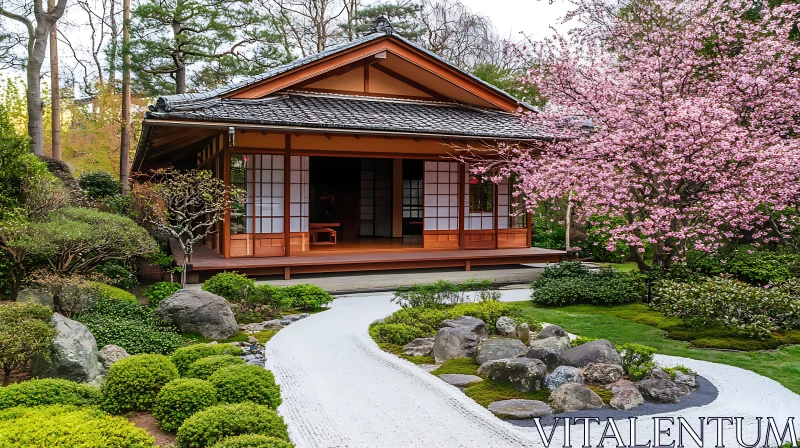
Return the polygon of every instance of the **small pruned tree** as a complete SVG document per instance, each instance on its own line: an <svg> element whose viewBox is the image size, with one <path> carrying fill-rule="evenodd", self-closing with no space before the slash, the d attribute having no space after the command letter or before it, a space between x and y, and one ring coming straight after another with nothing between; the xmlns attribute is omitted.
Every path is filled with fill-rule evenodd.
<svg viewBox="0 0 800 448"><path fill-rule="evenodd" d="M15 370L27 368L34 356L39 355L47 356L50 343L57 333L50 322L53 314L52 310L42 305L30 303L19 304L15 303L0 304L0 368L3 372L3 386L7 386L10 380L11 374Z"/></svg>
<svg viewBox="0 0 800 448"><path fill-rule="evenodd" d="M232 204L243 202L246 191L226 186L222 179L215 178L209 170L192 170L184 172L160 169L151 171L146 177L146 181L133 186L134 208L142 221L151 225L158 231L166 234L178 241L184 253L180 286L184 287L186 282L186 268L192 257L194 244L215 232L215 224L223 220Z"/></svg>

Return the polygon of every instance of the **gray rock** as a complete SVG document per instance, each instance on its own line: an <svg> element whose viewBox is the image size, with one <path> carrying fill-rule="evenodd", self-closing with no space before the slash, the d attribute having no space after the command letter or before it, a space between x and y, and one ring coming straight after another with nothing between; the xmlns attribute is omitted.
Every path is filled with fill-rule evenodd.
<svg viewBox="0 0 800 448"><path fill-rule="evenodd" d="M575 367L584 367L591 363L597 363L614 364L622 366L622 360L615 346L607 340L601 339L600 340L592 341L567 350L563 354L567 361L568 365Z"/></svg>
<svg viewBox="0 0 800 448"><path fill-rule="evenodd" d="M251 344L258 344L258 339L252 336L249 336L248 339L248 343Z"/></svg>
<svg viewBox="0 0 800 448"><path fill-rule="evenodd" d="M517 326L517 330L516 328L518 338L526 342L527 343L530 339L530 329L527 323L521 323Z"/></svg>
<svg viewBox="0 0 800 448"><path fill-rule="evenodd" d="M563 357L561 350L557 350L546 348L540 348L535 347L528 349L526 357L540 360L546 364L548 371L552 371L559 366L566 364L566 358Z"/></svg>
<svg viewBox="0 0 800 448"><path fill-rule="evenodd" d="M620 379L624 373L622 367L616 364L592 363L584 368L583 375L588 384L599 384L604 385L614 383Z"/></svg>
<svg viewBox="0 0 800 448"><path fill-rule="evenodd" d="M477 375L481 377L487 377L489 373L489 369L491 365L501 360L492 360L484 363L480 365L477 371Z"/></svg>
<svg viewBox="0 0 800 448"><path fill-rule="evenodd" d="M636 407L644 403L644 399L642 395L636 387L622 387L617 389L609 403L609 406L615 409L628 410Z"/></svg>
<svg viewBox="0 0 800 448"><path fill-rule="evenodd" d="M441 328L453 328L462 329L478 335L483 340L488 339L488 330L484 321L480 319L470 316L461 316L456 318L443 321Z"/></svg>
<svg viewBox="0 0 800 448"><path fill-rule="evenodd" d="M675 375L674 382L679 384L683 384L691 389L696 389L698 386L696 376L691 374L685 374L679 371L675 371Z"/></svg>
<svg viewBox="0 0 800 448"><path fill-rule="evenodd" d="M34 358L31 367L31 372L34 377L43 377L60 378L78 382L85 382L96 383L102 381L106 371L99 353L95 338L84 324L67 318L55 312L50 320L57 333L51 344L49 360L39 357Z"/></svg>
<svg viewBox="0 0 800 448"><path fill-rule="evenodd" d="M489 339L481 342L477 347L475 353L476 361L479 365L488 361L500 359L515 358L524 355L528 350L524 343L517 339Z"/></svg>
<svg viewBox="0 0 800 448"><path fill-rule="evenodd" d="M47 292L34 289L23 289L18 292L17 303L37 303L52 309L54 305L54 299L53 295Z"/></svg>
<svg viewBox="0 0 800 448"><path fill-rule="evenodd" d="M436 364L417 364L417 366L423 370L424 370L429 373L439 368L440 366Z"/></svg>
<svg viewBox="0 0 800 448"><path fill-rule="evenodd" d="M531 392L540 390L544 385L544 380L547 374L546 366L539 360L524 357L511 359L497 360L488 366L488 377L494 380L509 382L517 390L523 392Z"/></svg>
<svg viewBox="0 0 800 448"><path fill-rule="evenodd" d="M571 344L568 338L564 337L549 337L542 339L534 339L529 341L529 346L533 348L540 348L553 350L561 352L564 352L570 349Z"/></svg>
<svg viewBox="0 0 800 448"><path fill-rule="evenodd" d="M234 315L225 299L207 291L182 289L163 300L159 303L156 313L160 318L176 325L181 332L198 333L209 339L226 339L239 331Z"/></svg>
<svg viewBox="0 0 800 448"><path fill-rule="evenodd" d="M624 388L636 388L635 384L629 380L621 379L611 384L607 384L605 387L606 390L611 390L614 395L620 390Z"/></svg>
<svg viewBox="0 0 800 448"><path fill-rule="evenodd" d="M302 319L303 319L310 316L310 314L308 313L302 313L298 316Z"/></svg>
<svg viewBox="0 0 800 448"><path fill-rule="evenodd" d="M434 345L434 338L418 338L403 346L403 351L406 355L413 356L429 356L432 354Z"/></svg>
<svg viewBox="0 0 800 448"><path fill-rule="evenodd" d="M536 339L545 339L551 337L557 337L568 338L568 334L562 327L555 325L546 325L537 335Z"/></svg>
<svg viewBox="0 0 800 448"><path fill-rule="evenodd" d="M437 363L440 363L450 359L465 358L474 357L477 346L482 340L480 336L462 327L457 328L449 327L444 327L438 331L435 337L433 348L433 355Z"/></svg>
<svg viewBox="0 0 800 448"><path fill-rule="evenodd" d="M301 316L297 314L292 314L294 315L285 316L285 318L288 318L291 322L295 322L303 318Z"/></svg>
<svg viewBox="0 0 800 448"><path fill-rule="evenodd" d="M590 409L597 409L603 407L603 401L597 394L585 386L577 383L567 383L562 385L552 392L549 399L551 405L556 412L576 411Z"/></svg>
<svg viewBox="0 0 800 448"><path fill-rule="evenodd" d="M440 379L447 383L460 388L464 388L469 386L475 384L482 382L483 378L474 375L458 374L443 374L438 376Z"/></svg>
<svg viewBox="0 0 800 448"><path fill-rule="evenodd" d="M290 325L292 322L293 321L287 318L284 318L279 321L280 325L283 327Z"/></svg>
<svg viewBox="0 0 800 448"><path fill-rule="evenodd" d="M635 384L638 389L647 400L660 403L677 403L684 397L690 393L689 387L683 384L679 384L668 380L651 378L639 381Z"/></svg>
<svg viewBox="0 0 800 448"><path fill-rule="evenodd" d="M550 415L553 413L553 409L545 403L537 400L517 399L511 399L489 403L488 410L498 417L506 419L530 419Z"/></svg>
<svg viewBox="0 0 800 448"><path fill-rule="evenodd" d="M512 319L506 316L502 316L497 319L495 326L498 334L502 336L511 337L517 337L517 327L516 322Z"/></svg>
<svg viewBox="0 0 800 448"><path fill-rule="evenodd" d="M672 378L670 374L659 368L655 368L650 372L649 376L650 378L668 380L672 380Z"/></svg>
<svg viewBox="0 0 800 448"><path fill-rule="evenodd" d="M568 366L559 366L545 377L545 386L552 391L564 384L571 383L583 384L583 378L579 369Z"/></svg>
<svg viewBox="0 0 800 448"><path fill-rule="evenodd" d="M240 328L241 330L251 332L258 332L266 330L277 329L283 328L283 326L280 319L272 319L274 320L265 321L258 323L252 323L241 325Z"/></svg>
<svg viewBox="0 0 800 448"><path fill-rule="evenodd" d="M132 356L123 348L112 344L110 344L105 346L99 350L98 354L103 365L106 370L114 363L119 360Z"/></svg>
<svg viewBox="0 0 800 448"><path fill-rule="evenodd" d="M253 359L255 360L248 361L247 364L250 365L255 365L263 367L265 366L265 360L263 359Z"/></svg>

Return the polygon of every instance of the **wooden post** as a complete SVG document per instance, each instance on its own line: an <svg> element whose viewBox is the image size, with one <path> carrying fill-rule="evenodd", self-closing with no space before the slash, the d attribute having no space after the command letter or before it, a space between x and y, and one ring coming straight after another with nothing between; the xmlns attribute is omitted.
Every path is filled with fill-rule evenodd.
<svg viewBox="0 0 800 448"><path fill-rule="evenodd" d="M290 267L289 266L285 266L284 269L284 280L288 280L287 281L291 279Z"/></svg>
<svg viewBox="0 0 800 448"><path fill-rule="evenodd" d="M231 155L229 147L229 142L227 138L223 138L223 147L221 156L222 158L222 165L224 185L229 188L231 185L231 165L230 161ZM230 251L231 233L230 235L231 221L231 211L229 207L225 214L225 218L223 222L223 249L222 253L224 258L231 258Z"/></svg>
<svg viewBox="0 0 800 448"><path fill-rule="evenodd" d="M465 243L464 239L465 237L464 231L465 225L465 211L466 177L466 163L459 163L458 178L458 186L457 190L458 198L457 202L458 206L458 225L459 247L460 249L464 249ZM469 270L469 266L467 264L467 270Z"/></svg>
<svg viewBox="0 0 800 448"><path fill-rule="evenodd" d="M466 261L465 259L465 270L466 272L470 272L471 270L471 260L467 259Z"/></svg>
<svg viewBox="0 0 800 448"><path fill-rule="evenodd" d="M499 196L499 184L493 184L493 216L494 238L494 246L496 250L499 246L499 231L498 227L499 221L499 206L498 202Z"/></svg>
<svg viewBox="0 0 800 448"><path fill-rule="evenodd" d="M399 238L403 236L403 159L392 159L393 166L392 179L392 237Z"/></svg>
<svg viewBox="0 0 800 448"><path fill-rule="evenodd" d="M291 135L286 133L285 138L284 178L284 243L285 247L284 256L291 256L291 215L290 211L291 205L290 197L291 191ZM285 276L288 281L289 270L288 266L285 270Z"/></svg>

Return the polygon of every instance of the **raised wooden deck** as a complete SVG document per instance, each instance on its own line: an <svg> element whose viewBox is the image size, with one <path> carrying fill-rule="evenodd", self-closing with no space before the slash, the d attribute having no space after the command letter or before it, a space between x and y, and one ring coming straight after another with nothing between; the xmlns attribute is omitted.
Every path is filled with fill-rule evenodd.
<svg viewBox="0 0 800 448"><path fill-rule="evenodd" d="M565 251L536 248L465 250L437 250L417 248L407 248L392 250L338 250L312 251L290 256L254 258L232 258L226 259L205 246L197 245L195 249L189 272L194 281L200 281L221 270L234 270L251 275L282 275L288 280L292 274L347 272L436 268L463 268L468 271L473 267L521 264L528 263L559 262ZM177 265L183 264L183 253L178 245L173 242L171 246Z"/></svg>

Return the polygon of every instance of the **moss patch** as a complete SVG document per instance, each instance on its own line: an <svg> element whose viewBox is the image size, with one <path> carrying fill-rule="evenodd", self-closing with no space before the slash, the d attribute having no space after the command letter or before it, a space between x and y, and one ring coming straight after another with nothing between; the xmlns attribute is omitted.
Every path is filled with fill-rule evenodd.
<svg viewBox="0 0 800 448"><path fill-rule="evenodd" d="M539 391L528 393L524 393L516 390L510 383L497 381L486 378L483 382L471 386L463 390L465 394L483 407L487 407L492 402L511 399L520 399L539 400L546 403L550 395L550 392L546 387Z"/></svg>
<svg viewBox="0 0 800 448"><path fill-rule="evenodd" d="M587 387L597 394L607 406L613 397L613 393L609 390L606 390L603 386L593 385L587 385Z"/></svg>
<svg viewBox="0 0 800 448"><path fill-rule="evenodd" d="M415 364L435 364L435 359L430 356L410 356L403 353L402 346L395 344L379 342L376 342L380 349L387 352L391 353L399 357L409 361Z"/></svg>
<svg viewBox="0 0 800 448"><path fill-rule="evenodd" d="M193 333L182 333L181 335L186 341L186 345L196 344L201 343L207 343L211 342L216 341L220 343L243 342L247 342L249 335L242 332L238 332L226 339L208 339L199 334Z"/></svg>
<svg viewBox="0 0 800 448"><path fill-rule="evenodd" d="M260 344L264 345L281 329L273 329L269 330L264 330L251 335L256 338Z"/></svg>
<svg viewBox="0 0 800 448"><path fill-rule="evenodd" d="M473 358L462 358L458 359L446 360L442 365L435 370L430 373L437 376L444 374L454 374L477 375L477 371L479 366Z"/></svg>

